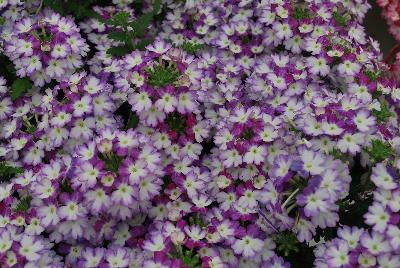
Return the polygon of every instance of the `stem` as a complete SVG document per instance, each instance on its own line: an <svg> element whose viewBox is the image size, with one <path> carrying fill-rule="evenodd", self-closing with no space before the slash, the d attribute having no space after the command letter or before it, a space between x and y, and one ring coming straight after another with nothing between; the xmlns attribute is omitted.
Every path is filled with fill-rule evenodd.
<svg viewBox="0 0 400 268"><path fill-rule="evenodd" d="M293 203L292 205L288 207L286 211L287 213L288 214L289 214L291 210L297 206L297 203Z"/></svg>
<svg viewBox="0 0 400 268"><path fill-rule="evenodd" d="M284 208L285 208L285 207L290 201L299 191L301 189L297 188L296 190L292 192L292 193L286 200L282 205L281 207Z"/></svg>
<svg viewBox="0 0 400 268"><path fill-rule="evenodd" d="M40 11L42 9L44 0L41 0L40 3L39 7L38 8L35 13L36 16Z"/></svg>
<svg viewBox="0 0 400 268"><path fill-rule="evenodd" d="M277 232L279 232L279 231L272 223L264 214L261 209L259 209L259 213L268 224Z"/></svg>
<svg viewBox="0 0 400 268"><path fill-rule="evenodd" d="M385 56L384 62L388 64L389 61L397 51L398 50L400 50L400 43L398 44L391 49L386 57Z"/></svg>

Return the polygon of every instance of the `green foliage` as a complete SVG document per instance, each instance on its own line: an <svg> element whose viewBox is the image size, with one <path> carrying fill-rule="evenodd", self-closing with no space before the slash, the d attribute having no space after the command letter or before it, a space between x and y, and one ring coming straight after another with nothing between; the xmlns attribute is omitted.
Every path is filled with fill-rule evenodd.
<svg viewBox="0 0 400 268"><path fill-rule="evenodd" d="M23 173L24 169L20 167L15 167L7 165L8 164L4 162L0 162L0 183L5 182L9 182L14 177L18 174L19 174Z"/></svg>
<svg viewBox="0 0 400 268"><path fill-rule="evenodd" d="M245 129L244 129L240 136L240 138L244 139L245 140L249 140L253 138L255 134L253 130L251 128L247 128Z"/></svg>
<svg viewBox="0 0 400 268"><path fill-rule="evenodd" d="M205 222L201 216L201 214L199 213L195 213L194 215L189 218L189 224L192 225L196 225L201 227L202 228L206 228L208 226L207 222Z"/></svg>
<svg viewBox="0 0 400 268"><path fill-rule="evenodd" d="M64 179L60 184L60 193L73 193L73 190L68 180L66 179Z"/></svg>
<svg viewBox="0 0 400 268"><path fill-rule="evenodd" d="M377 77L378 79L381 74L381 71L377 70L379 71L376 71L376 72L370 69L368 69L364 71L364 74L372 81L376 81Z"/></svg>
<svg viewBox="0 0 400 268"><path fill-rule="evenodd" d="M350 19L350 15L346 13L347 14L342 15L338 12L336 11L334 12L333 13L333 17L338 25L343 26L341 27L345 27L346 26L349 19Z"/></svg>
<svg viewBox="0 0 400 268"><path fill-rule="evenodd" d="M139 118L134 112L130 112L127 124L126 125L126 129L135 129L137 126L139 122Z"/></svg>
<svg viewBox="0 0 400 268"><path fill-rule="evenodd" d="M305 7L297 7L295 8L294 9L292 15L296 20L300 20L305 19L311 17L310 11Z"/></svg>
<svg viewBox="0 0 400 268"><path fill-rule="evenodd" d="M191 250L186 249L181 247L183 246L177 245L175 247L175 252L169 255L171 256L169 257L181 259L185 267L194 268L199 268L201 267L201 263L199 255L195 253Z"/></svg>
<svg viewBox="0 0 400 268"><path fill-rule="evenodd" d="M299 250L299 242L296 237L292 232L288 231L284 232L282 232L277 234L274 238L275 242L276 242L278 251L280 251L284 256L288 256L293 252L298 252Z"/></svg>
<svg viewBox="0 0 400 268"><path fill-rule="evenodd" d="M179 113L175 112L169 114L166 119L166 122L169 127L169 129L174 131L178 133L178 135L183 134L186 128L186 122L185 118L180 115Z"/></svg>
<svg viewBox="0 0 400 268"><path fill-rule="evenodd" d="M32 197L28 195L28 196L25 197L21 199L14 210L16 212L27 212L29 210L32 198Z"/></svg>
<svg viewBox="0 0 400 268"><path fill-rule="evenodd" d="M176 67L172 65L168 66L157 65L152 68L147 70L148 78L148 84L154 87L164 87L168 85L172 85L177 81L180 76L181 75L179 71Z"/></svg>
<svg viewBox="0 0 400 268"><path fill-rule="evenodd" d="M105 168L109 171L116 173L117 173L122 162L124 158L115 154L111 153L110 155L101 155L100 158L101 159L105 162Z"/></svg>
<svg viewBox="0 0 400 268"><path fill-rule="evenodd" d="M372 143L371 147L365 149L365 150L370 156L374 162L381 162L388 159L393 156L394 156L395 153L393 149L389 143L381 141L382 140L377 139L373 140L372 139Z"/></svg>
<svg viewBox="0 0 400 268"><path fill-rule="evenodd" d="M11 98L14 102L17 99L24 93L29 89L32 88L32 82L27 78L18 78L12 83L11 87L10 96L11 94Z"/></svg>
<svg viewBox="0 0 400 268"><path fill-rule="evenodd" d="M387 102L384 101L380 103L380 110L375 110L377 109L372 110L372 113L376 118L378 122L379 123L383 123L388 121L388 119L394 115L390 110L389 106Z"/></svg>
<svg viewBox="0 0 400 268"><path fill-rule="evenodd" d="M66 0L68 1L62 0L43 0L43 7L48 7L64 16L67 15L73 15L74 19L81 20L87 17L95 17L99 18L100 16L92 9L92 5L99 1L95 0Z"/></svg>
<svg viewBox="0 0 400 268"><path fill-rule="evenodd" d="M195 54L200 50L204 49L205 46L202 44L198 44L190 42L184 42L181 46L181 48L187 52L187 53L191 54Z"/></svg>
<svg viewBox="0 0 400 268"><path fill-rule="evenodd" d="M115 31L108 34L108 38L124 43L118 46L108 49L106 53L116 56L122 56L128 54L136 49L143 50L146 46L152 42L152 40L144 38L147 30L151 24L155 17L160 11L161 7L161 0L155 0L153 4L153 10L145 13L140 16L134 21L130 21L129 17L129 13L125 12L120 12L116 14L110 19L105 21L105 23L111 26L115 27ZM134 42L134 38L138 38L138 42Z"/></svg>

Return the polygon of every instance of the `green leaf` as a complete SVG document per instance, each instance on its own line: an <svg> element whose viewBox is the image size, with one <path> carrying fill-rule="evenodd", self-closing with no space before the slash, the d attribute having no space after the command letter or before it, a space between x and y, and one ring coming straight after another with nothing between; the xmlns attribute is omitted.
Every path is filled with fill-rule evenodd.
<svg viewBox="0 0 400 268"><path fill-rule="evenodd" d="M186 42L181 45L181 47L182 49L191 54L196 54L197 52L205 47L203 44L197 44L190 42Z"/></svg>
<svg viewBox="0 0 400 268"><path fill-rule="evenodd" d="M20 167L16 167L10 166L4 162L0 162L0 183L3 182L8 182L14 177L18 174L20 174L24 172L24 169Z"/></svg>
<svg viewBox="0 0 400 268"><path fill-rule="evenodd" d="M311 17L310 12L307 8L303 7L296 7L293 11L292 16L297 20L301 20L307 18Z"/></svg>
<svg viewBox="0 0 400 268"><path fill-rule="evenodd" d="M345 27L347 25L347 21L350 19L348 14L343 14L345 15L338 14L340 13L336 11L334 12L333 13L333 17L338 25L343 26L341 27Z"/></svg>
<svg viewBox="0 0 400 268"><path fill-rule="evenodd" d="M25 92L32 87L32 82L27 78L19 78L15 80L11 86L11 93L10 91L11 99L14 101L18 98Z"/></svg>
<svg viewBox="0 0 400 268"><path fill-rule="evenodd" d="M129 35L127 33L123 32L111 32L108 34L108 38L118 41L124 42L128 42L129 40Z"/></svg>
<svg viewBox="0 0 400 268"><path fill-rule="evenodd" d="M284 256L289 256L292 252L296 252L299 251L299 242L296 237L292 232L288 231L284 232L282 232L277 234L274 238L275 242L276 242L278 251L282 252Z"/></svg>
<svg viewBox="0 0 400 268"><path fill-rule="evenodd" d="M174 65L168 66L155 65L154 68L147 70L148 78L148 82L151 86L156 87L164 87L168 85L172 85L177 81L180 76L181 75L179 71Z"/></svg>
<svg viewBox="0 0 400 268"><path fill-rule="evenodd" d="M116 173L119 171L119 168L122 163L122 162L124 159L123 157L113 154L109 155L101 155L100 158L101 159L105 162L105 166L106 170Z"/></svg>
<svg viewBox="0 0 400 268"><path fill-rule="evenodd" d="M107 24L115 26L121 26L125 28L128 24L129 17L129 13L125 11L121 11L121 12L116 13L112 18L106 21Z"/></svg>
<svg viewBox="0 0 400 268"><path fill-rule="evenodd" d="M135 36L139 37L143 37L145 35L145 31L149 26L151 23L153 19L153 12L147 12L149 13L145 13L139 17L134 21L130 23L129 22L129 26L133 28L133 33L134 31Z"/></svg>
<svg viewBox="0 0 400 268"><path fill-rule="evenodd" d="M381 71L378 71L374 72L373 70L369 69L368 69L364 71L365 75L369 77L368 78L372 81L374 81L381 75Z"/></svg>
<svg viewBox="0 0 400 268"><path fill-rule="evenodd" d="M186 126L186 122L185 118L178 113L177 112L173 112L168 115L166 119L166 122L169 128L169 129L174 131L179 135L185 132Z"/></svg>
<svg viewBox="0 0 400 268"><path fill-rule="evenodd" d="M376 118L379 124L380 123L387 122L389 118L393 116L394 114L390 111L389 106L387 102L384 101L380 103L380 111L375 109L371 111L373 112L372 113Z"/></svg>
<svg viewBox="0 0 400 268"><path fill-rule="evenodd" d="M139 122L139 118L135 113L131 112L129 116L128 123L127 121L126 129L135 129L137 126Z"/></svg>
<svg viewBox="0 0 400 268"><path fill-rule="evenodd" d="M120 56L120 57L125 55L133 51L134 49L132 46L128 45L119 45L121 46L112 47L107 50L107 53L112 55L115 56Z"/></svg>
<svg viewBox="0 0 400 268"><path fill-rule="evenodd" d="M23 198L22 198L14 210L16 212L26 212L30 209L30 205L32 198L31 196L27 196Z"/></svg>
<svg viewBox="0 0 400 268"><path fill-rule="evenodd" d="M153 14L156 15L158 14L161 9L161 0L155 0L153 6Z"/></svg>
<svg viewBox="0 0 400 268"><path fill-rule="evenodd" d="M140 50L144 50L146 46L152 43L152 40L148 39L141 39L135 46L136 49Z"/></svg>
<svg viewBox="0 0 400 268"><path fill-rule="evenodd" d="M73 190L68 180L66 179L65 179L60 183L59 187L60 185L60 193L73 193Z"/></svg>
<svg viewBox="0 0 400 268"><path fill-rule="evenodd" d="M372 143L370 148L365 149L365 150L375 162L381 162L391 157L395 154L393 149L389 143L376 139L377 140L372 140Z"/></svg>

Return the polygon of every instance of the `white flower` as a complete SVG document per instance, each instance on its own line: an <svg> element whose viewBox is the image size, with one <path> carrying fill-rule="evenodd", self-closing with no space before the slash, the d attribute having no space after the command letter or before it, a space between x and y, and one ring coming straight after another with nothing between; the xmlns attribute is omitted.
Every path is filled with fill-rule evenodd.
<svg viewBox="0 0 400 268"><path fill-rule="evenodd" d="M339 141L337 145L340 151L344 153L348 152L353 155L357 154L356 153L361 151L362 144L365 142L364 135L360 133L353 134L346 133Z"/></svg>
<svg viewBox="0 0 400 268"><path fill-rule="evenodd" d="M396 250L400 249L400 228L394 225L389 225L387 230L387 234L391 239L390 238L390 243L394 250Z"/></svg>
<svg viewBox="0 0 400 268"><path fill-rule="evenodd" d="M325 160L321 154L315 153L312 151L307 150L303 150L300 155L301 159L303 162L303 167L305 171L310 172L310 174L315 175L320 174L324 171L323 164Z"/></svg>
<svg viewBox="0 0 400 268"><path fill-rule="evenodd" d="M76 201L69 200L71 201L66 202L66 204L59 209L58 214L61 218L65 218L67 220L77 220L79 216L80 217L83 216L85 212L85 209L79 203L78 205Z"/></svg>
<svg viewBox="0 0 400 268"><path fill-rule="evenodd" d="M244 155L243 160L245 163L249 164L253 163L257 165L258 165L263 162L266 155L266 151L264 146L257 146L253 145L255 146L250 147L247 153Z"/></svg>
<svg viewBox="0 0 400 268"><path fill-rule="evenodd" d="M161 234L157 234L150 239L152 240L146 240L143 245L143 248L146 250L154 252L161 251L165 248L165 244L164 243L165 239Z"/></svg>
<svg viewBox="0 0 400 268"><path fill-rule="evenodd" d="M38 215L41 219L41 225L45 227L53 225L53 226L57 224L60 220L60 218L57 213L57 209L55 205L49 205L47 206L42 206L38 208Z"/></svg>
<svg viewBox="0 0 400 268"><path fill-rule="evenodd" d="M111 198L113 202L117 202L118 203L120 202L126 206L132 204L133 200L134 189L129 185L125 183L121 183L117 188L112 194Z"/></svg>
<svg viewBox="0 0 400 268"><path fill-rule="evenodd" d="M242 157L237 150L233 149L232 150L224 151L221 154L221 156L224 166L228 168L233 166L235 167L239 166L242 162Z"/></svg>
<svg viewBox="0 0 400 268"><path fill-rule="evenodd" d="M382 163L378 163L373 169L372 175L371 176L371 180L377 187L382 188L386 190L392 190L397 188L397 184L394 180L393 178L388 172L384 164Z"/></svg>
<svg viewBox="0 0 400 268"><path fill-rule="evenodd" d="M245 208L249 208L251 209L257 206L256 193L250 190L246 190L243 195L239 198L238 203L239 206Z"/></svg>
<svg viewBox="0 0 400 268"><path fill-rule="evenodd" d="M3 231L0 235L0 253L4 254L8 249L10 249L13 243L13 239L11 238L11 234L9 232L5 231Z"/></svg>
<svg viewBox="0 0 400 268"><path fill-rule="evenodd" d="M166 113L170 113L174 111L175 107L179 106L178 105L178 102L175 96L173 96L167 93L165 93L161 98L156 101L155 105L160 111L164 111Z"/></svg>
<svg viewBox="0 0 400 268"><path fill-rule="evenodd" d="M290 38L293 34L292 30L291 29L289 24L287 23L283 23L277 22L275 23L274 23L273 27L272 27L275 32L276 36L280 39L286 39Z"/></svg>
<svg viewBox="0 0 400 268"><path fill-rule="evenodd" d="M359 72L361 68L361 66L357 63L353 62L349 60L345 60L343 63L339 64L338 69L339 73L351 76L353 76Z"/></svg>
<svg viewBox="0 0 400 268"><path fill-rule="evenodd" d="M241 254L245 257L253 257L262 250L263 245L264 245L263 241L257 238L254 238L250 236L246 235L241 239L237 239L233 245L232 244L232 248L236 254Z"/></svg>
<svg viewBox="0 0 400 268"><path fill-rule="evenodd" d="M144 92L136 93L132 94L129 98L129 102L132 106L132 109L137 112L141 112L144 111L149 110L152 105L151 99L149 97L147 93L143 91Z"/></svg>
<svg viewBox="0 0 400 268"><path fill-rule="evenodd" d="M314 57L310 57L308 58L307 59L307 66L311 69L309 69L312 74L319 74L322 76L326 76L330 71L330 69L325 58L323 57L318 58Z"/></svg>
<svg viewBox="0 0 400 268"><path fill-rule="evenodd" d="M368 213L364 214L365 222L366 224L373 226L373 230L377 231L382 232L386 229L388 222L390 218L390 214L386 212L384 207L380 204L375 202L373 205L368 208Z"/></svg>
<svg viewBox="0 0 400 268"><path fill-rule="evenodd" d="M359 111L353 120L359 130L363 132L369 131L371 128L371 127L375 125L376 121L375 117L371 116L370 116L369 112L362 110L363 111Z"/></svg>
<svg viewBox="0 0 400 268"><path fill-rule="evenodd" d="M33 237L24 234L20 242L21 246L19 249L19 254L20 254L25 257L28 261L35 261L39 260L41 255L37 252L39 252L45 247L41 244L40 240L35 241Z"/></svg>

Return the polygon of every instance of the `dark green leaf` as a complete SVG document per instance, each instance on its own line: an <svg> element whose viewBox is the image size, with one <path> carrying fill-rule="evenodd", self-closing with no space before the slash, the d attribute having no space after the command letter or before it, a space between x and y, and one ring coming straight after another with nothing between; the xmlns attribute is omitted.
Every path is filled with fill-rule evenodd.
<svg viewBox="0 0 400 268"><path fill-rule="evenodd" d="M135 129L137 126L139 122L139 118L135 113L131 112L129 116L128 123L127 121L126 129Z"/></svg>
<svg viewBox="0 0 400 268"><path fill-rule="evenodd" d="M29 89L32 87L32 82L27 78L19 78L15 80L11 86L11 93L10 91L11 98L13 101L17 99L18 98Z"/></svg>
<svg viewBox="0 0 400 268"><path fill-rule="evenodd" d="M282 232L277 234L274 238L275 242L276 242L278 251L279 251L285 256L289 256L292 252L296 252L299 251L299 242L296 237L292 232L288 231L284 232Z"/></svg>
<svg viewBox="0 0 400 268"><path fill-rule="evenodd" d="M66 179L64 179L60 184L60 193L73 193L73 190L68 180Z"/></svg>
<svg viewBox="0 0 400 268"><path fill-rule="evenodd" d="M180 72L178 70L175 66L165 66L157 65L152 69L147 70L148 78L148 82L151 86L156 87L164 87L168 85L172 85L178 80L180 76Z"/></svg>
<svg viewBox="0 0 400 268"><path fill-rule="evenodd" d="M377 139L376 140L372 140L372 144L370 148L365 149L365 150L375 162L381 162L387 159L388 159L394 155L394 151L390 144Z"/></svg>
<svg viewBox="0 0 400 268"><path fill-rule="evenodd" d="M123 56L133 51L135 49L131 46L127 45L120 45L120 46L109 48L107 51L107 53L112 55L115 56Z"/></svg>
<svg viewBox="0 0 400 268"><path fill-rule="evenodd" d="M123 11L116 13L112 18L106 21L107 24L115 26L121 26L125 28L128 24L129 17L129 13L124 11Z"/></svg>
<svg viewBox="0 0 400 268"><path fill-rule="evenodd" d="M27 196L23 198L22 198L14 210L16 212L26 212L30 209L30 205L32 198L31 196Z"/></svg>
<svg viewBox="0 0 400 268"><path fill-rule="evenodd" d="M203 44L195 44L190 42L186 42L182 44L181 48L187 52L191 54L196 54L197 52L205 47Z"/></svg>
<svg viewBox="0 0 400 268"><path fill-rule="evenodd" d="M3 182L8 182L14 177L18 174L23 173L24 169L20 167L14 167L9 165L4 162L0 162L0 183Z"/></svg>
<svg viewBox="0 0 400 268"><path fill-rule="evenodd" d="M124 42L128 42L129 40L128 36L130 36L124 32L111 32L108 34L108 38L118 41Z"/></svg>
<svg viewBox="0 0 400 268"><path fill-rule="evenodd" d="M388 102L381 102L380 109L381 107L380 111L376 110L377 109L372 110L372 113L376 118L378 122L378 123L382 123L388 121L389 118L393 116L393 113L390 111L389 106L387 103Z"/></svg>
<svg viewBox="0 0 400 268"><path fill-rule="evenodd" d="M340 13L336 11L334 12L333 13L333 17L338 25L343 26L341 27L345 27L347 24L348 19L349 21L349 15L347 14L343 14L345 15L338 14Z"/></svg>
<svg viewBox="0 0 400 268"><path fill-rule="evenodd" d="M311 17L310 12L307 8L303 7L296 7L293 11L292 16L297 20L301 20L307 18Z"/></svg>

